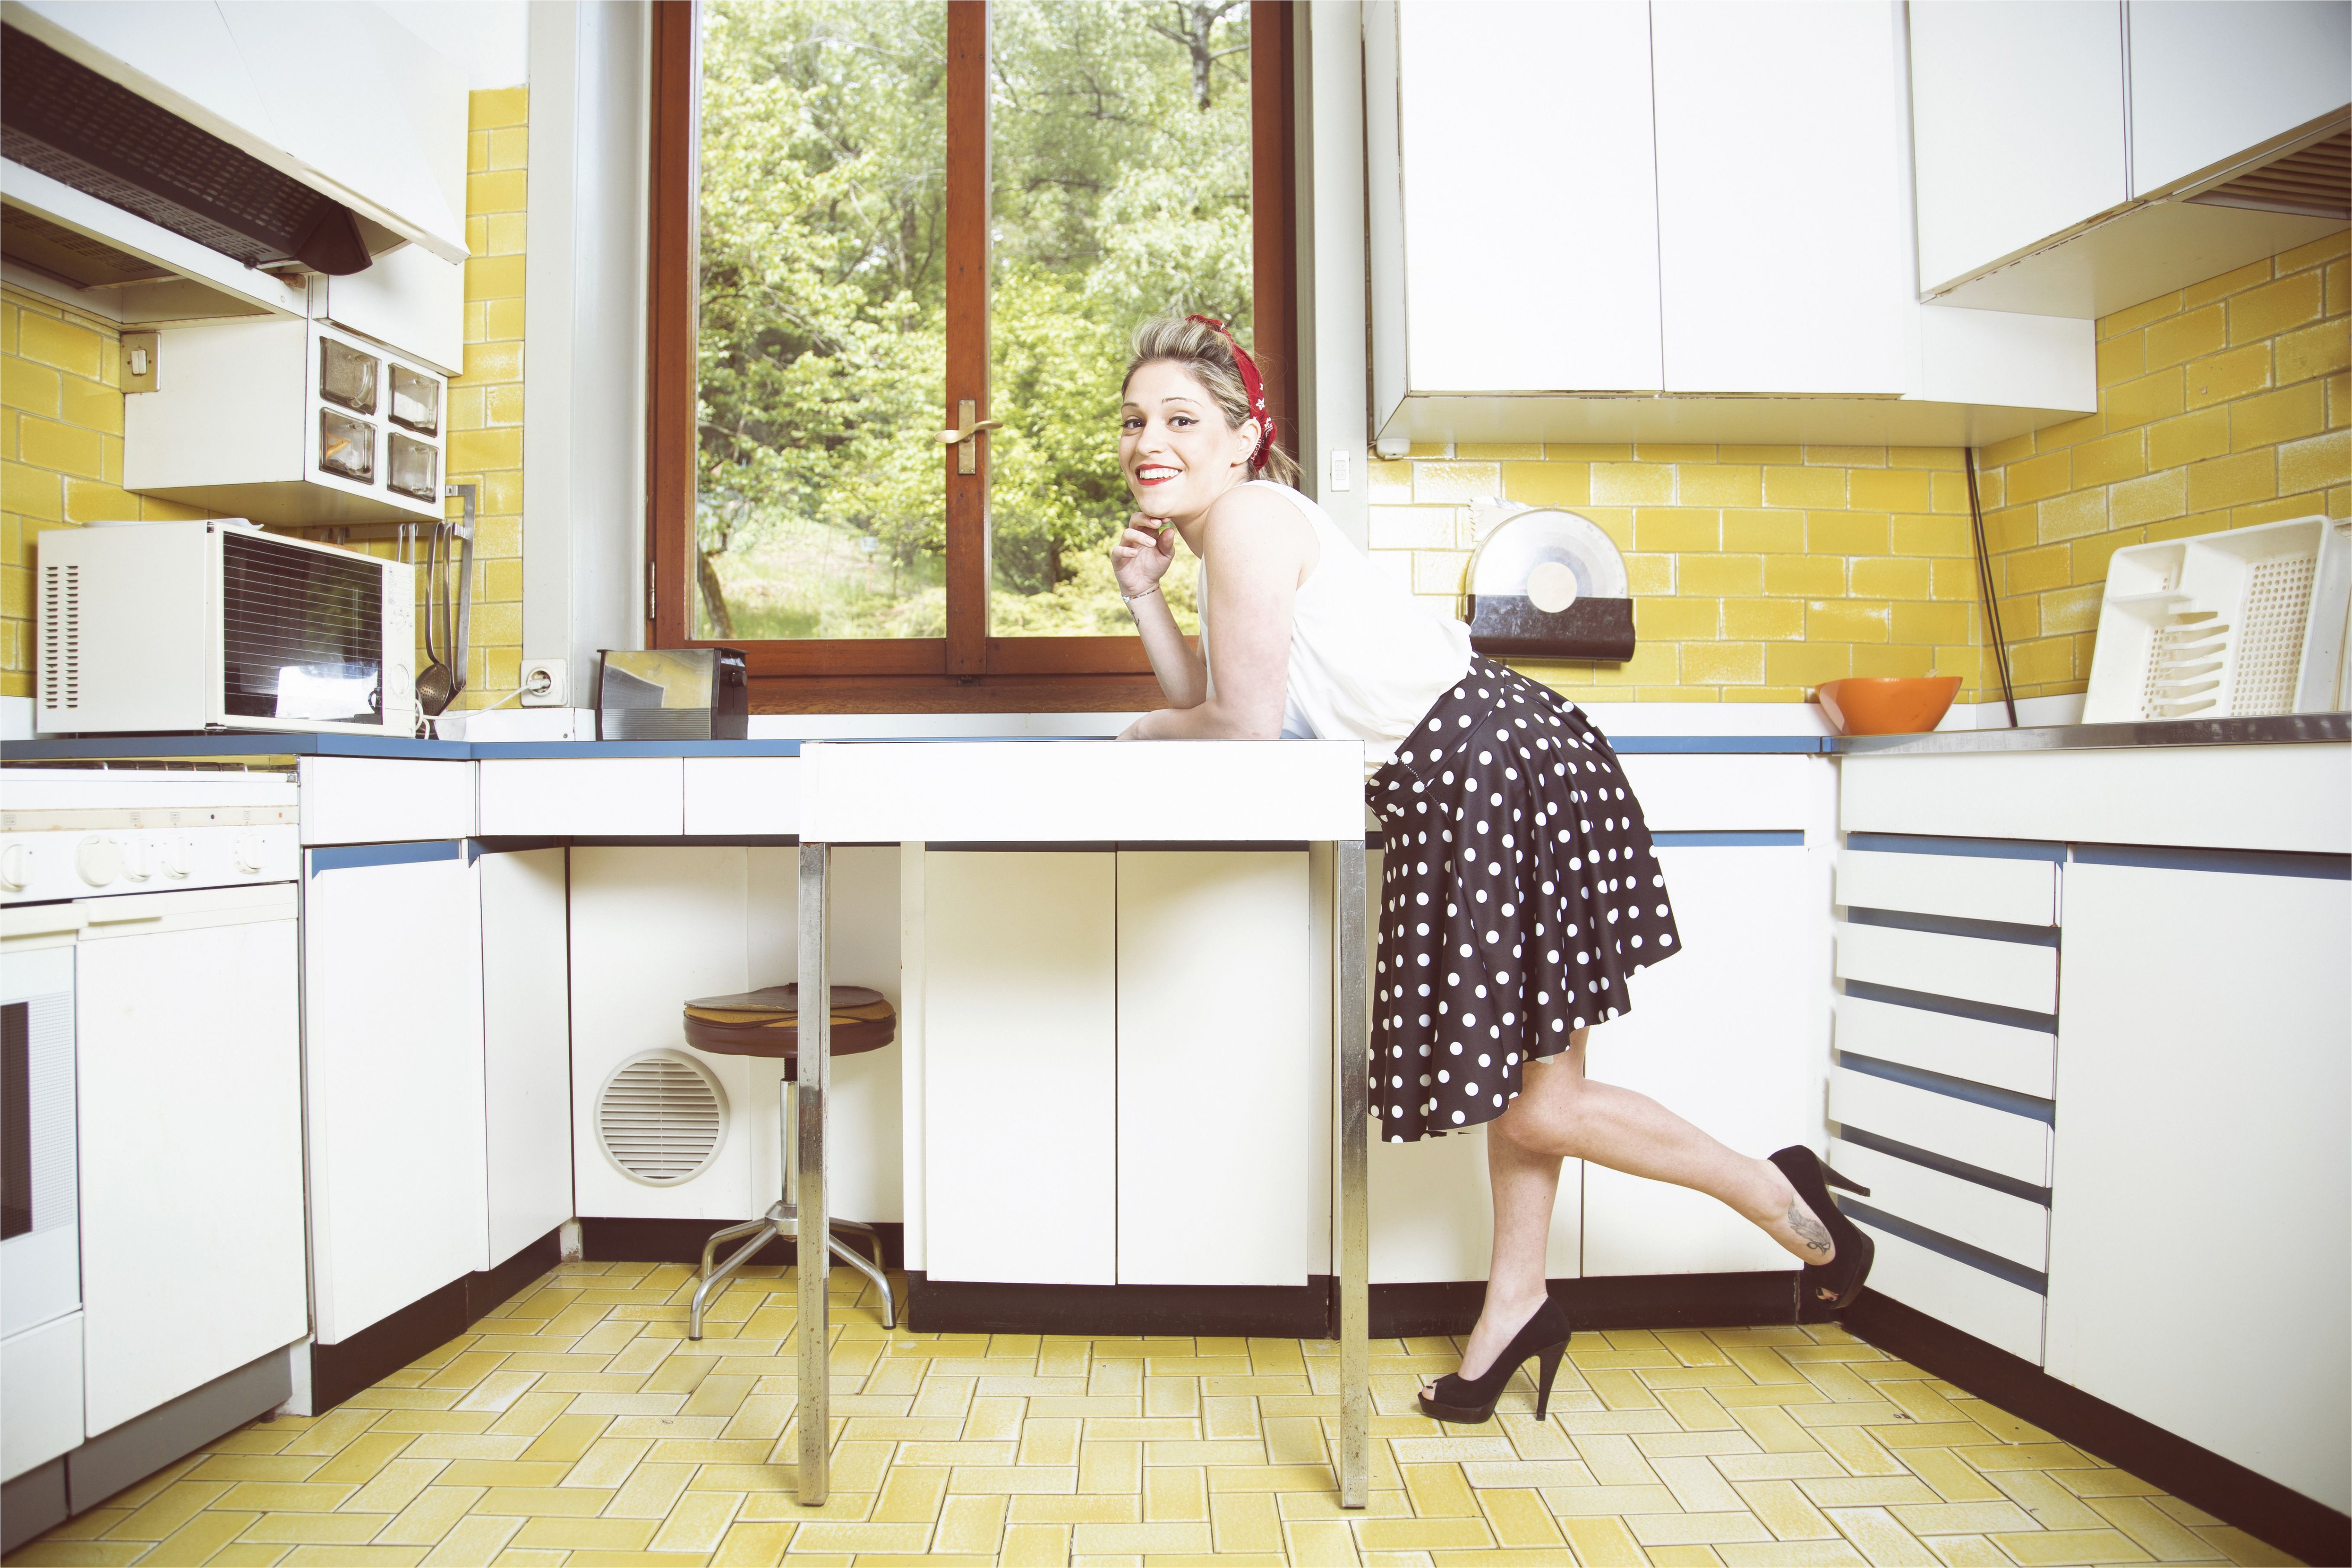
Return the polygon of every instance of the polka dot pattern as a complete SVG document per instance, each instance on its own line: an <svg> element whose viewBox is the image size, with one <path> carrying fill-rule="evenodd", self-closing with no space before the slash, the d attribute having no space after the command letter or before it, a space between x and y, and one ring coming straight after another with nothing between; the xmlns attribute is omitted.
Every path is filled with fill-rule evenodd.
<svg viewBox="0 0 2352 1568"><path fill-rule="evenodd" d="M1607 740L1571 702L1482 656L1368 783L1368 799L1382 822L1384 854L1370 1071L1371 1105L1382 1136L1399 1143L1465 1129L1496 1119L1520 1090L1523 1063L1566 1051L1572 1032L1629 1010L1628 978L1679 950L1679 936L1643 816Z"/></svg>

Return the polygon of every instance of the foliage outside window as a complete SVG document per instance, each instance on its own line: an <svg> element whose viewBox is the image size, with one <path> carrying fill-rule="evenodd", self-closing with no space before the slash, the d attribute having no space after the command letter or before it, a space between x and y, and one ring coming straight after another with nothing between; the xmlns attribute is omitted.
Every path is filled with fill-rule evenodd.
<svg viewBox="0 0 2352 1568"><path fill-rule="evenodd" d="M939 638L946 628L945 462L937 437L951 395L947 384L947 12L942 3L879 5L842 0L708 0L702 8L694 634L732 640ZM1004 423L990 445L992 634L1124 635L1129 629L1104 552L1131 507L1116 463L1118 375L1134 324L1170 308L1222 317L1248 340L1252 295L1249 8L1240 0L997 0L989 9L991 414ZM1180 620L1193 624L1190 571L1168 579Z"/></svg>

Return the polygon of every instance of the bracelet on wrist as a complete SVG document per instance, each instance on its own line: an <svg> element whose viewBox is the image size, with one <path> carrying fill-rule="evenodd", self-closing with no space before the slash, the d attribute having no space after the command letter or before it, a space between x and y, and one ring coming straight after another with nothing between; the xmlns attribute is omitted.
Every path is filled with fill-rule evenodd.
<svg viewBox="0 0 2352 1568"><path fill-rule="evenodd" d="M1160 591L1160 584L1155 583L1144 591L1135 594L1121 592L1119 596L1124 603L1130 607L1141 599Z"/></svg>

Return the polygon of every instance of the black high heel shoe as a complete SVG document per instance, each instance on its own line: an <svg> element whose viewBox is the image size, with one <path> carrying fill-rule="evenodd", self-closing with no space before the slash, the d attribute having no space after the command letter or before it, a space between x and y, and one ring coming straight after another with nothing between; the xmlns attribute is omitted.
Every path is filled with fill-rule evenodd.
<svg viewBox="0 0 2352 1568"><path fill-rule="evenodd" d="M1549 1296L1483 1375L1474 1381L1451 1373L1438 1379L1433 1388L1419 1395L1423 1413L1436 1420L1458 1424L1481 1424L1489 1420L1503 1391L1525 1361L1533 1356L1540 1361L1535 1416L1544 1419L1556 1371L1572 1333L1567 1315Z"/></svg>
<svg viewBox="0 0 2352 1568"><path fill-rule="evenodd" d="M1836 1253L1828 1264L1804 1266L1802 1277L1813 1301L1840 1310L1851 1305L1864 1284L1874 1256L1874 1242L1839 1210L1827 1189L1832 1184L1866 1197L1871 1191L1832 1169L1809 1148L1801 1145L1783 1148L1768 1157L1786 1176L1801 1198L1829 1232Z"/></svg>

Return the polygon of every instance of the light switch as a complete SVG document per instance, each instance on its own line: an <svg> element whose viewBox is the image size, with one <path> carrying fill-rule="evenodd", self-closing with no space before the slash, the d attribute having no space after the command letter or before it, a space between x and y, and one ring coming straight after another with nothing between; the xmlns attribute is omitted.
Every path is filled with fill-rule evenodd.
<svg viewBox="0 0 2352 1568"><path fill-rule="evenodd" d="M125 331L121 336L121 380L124 393L151 392L158 390L158 356L159 334L154 331Z"/></svg>
<svg viewBox="0 0 2352 1568"><path fill-rule="evenodd" d="M1329 456L1330 489L1336 493L1349 492L1351 487L1351 469L1349 450L1343 448L1332 449Z"/></svg>

